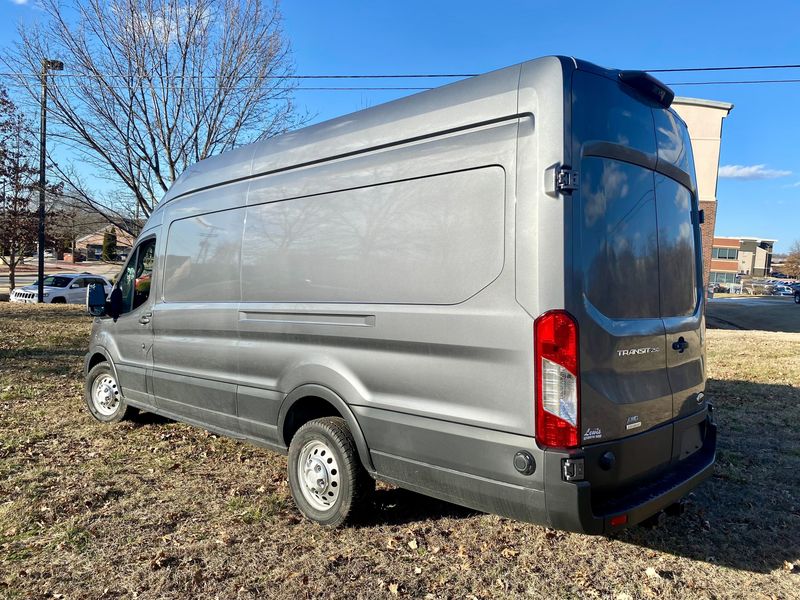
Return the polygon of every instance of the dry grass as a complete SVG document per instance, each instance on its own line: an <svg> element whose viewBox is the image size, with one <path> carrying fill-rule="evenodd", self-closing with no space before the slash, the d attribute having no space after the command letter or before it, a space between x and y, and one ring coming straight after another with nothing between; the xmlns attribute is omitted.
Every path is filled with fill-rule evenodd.
<svg viewBox="0 0 800 600"><path fill-rule="evenodd" d="M635 528L613 539L570 534L473 512L382 485L375 508L353 527L331 532L299 519L290 499L285 476L285 459L268 451L217 437L202 430L145 415L132 422L106 428L93 422L83 408L81 370L90 321L73 307L0 306L0 596L12 598L199 598L412 597L657 598L800 598L800 335L709 330L709 392L716 402L721 446L715 476L694 492L687 515L653 531Z"/></svg>

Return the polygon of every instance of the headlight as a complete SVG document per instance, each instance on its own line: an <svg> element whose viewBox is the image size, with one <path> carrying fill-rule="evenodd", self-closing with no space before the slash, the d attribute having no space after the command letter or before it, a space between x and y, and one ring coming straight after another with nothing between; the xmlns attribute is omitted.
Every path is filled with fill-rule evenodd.
<svg viewBox="0 0 800 600"><path fill-rule="evenodd" d="M45 297L45 298L50 296L50 292L47 292L47 291L43 293L43 297Z"/></svg>

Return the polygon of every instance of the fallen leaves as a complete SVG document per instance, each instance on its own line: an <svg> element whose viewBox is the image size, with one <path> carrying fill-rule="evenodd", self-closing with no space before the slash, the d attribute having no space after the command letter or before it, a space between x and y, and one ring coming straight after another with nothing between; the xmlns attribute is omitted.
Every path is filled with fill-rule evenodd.
<svg viewBox="0 0 800 600"><path fill-rule="evenodd" d="M271 597L405 597L424 598L565 597L630 599L696 597L736 597L746 590L756 597L794 597L800 565L791 543L797 536L797 455L773 450L800 447L797 435L790 427L778 446L768 448L759 432L800 420L800 376L795 374L769 401L751 393L759 388L733 371L729 382L721 381L716 360L715 392L720 420L736 430L721 437L725 461L753 447L759 449L740 462L755 485L717 480L703 485L689 521L674 521L656 534L632 530L614 540L572 534L426 502L383 484L376 495L377 508L366 524L330 531L300 518L289 501L284 458L262 449L215 436L193 427L143 416L138 421L102 428L91 422L83 409L80 364L90 322L76 313L65 326L80 333L64 352L49 355L40 341L8 342L5 306L0 305L0 346L13 350L0 358L0 594L13 591L20 597L72 596L66 590L82 590L87 597L101 597L113 580L108 597L144 596L151 597L231 597L252 598ZM800 354L800 335L780 341L780 352ZM723 386L729 384L741 400L734 406ZM768 558L765 564L748 562L748 554ZM758 531L762 510L770 529ZM33 321L25 327L63 326ZM739 342L717 347L724 354ZM19 344L31 345L19 353Z"/></svg>
<svg viewBox="0 0 800 600"><path fill-rule="evenodd" d="M502 549L500 553L503 558L511 559L512 558L516 557L519 553L518 551L507 547Z"/></svg>

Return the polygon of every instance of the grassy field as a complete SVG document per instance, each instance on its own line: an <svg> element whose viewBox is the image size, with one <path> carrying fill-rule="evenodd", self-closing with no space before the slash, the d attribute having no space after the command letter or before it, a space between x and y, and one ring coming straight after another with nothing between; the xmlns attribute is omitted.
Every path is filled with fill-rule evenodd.
<svg viewBox="0 0 800 600"><path fill-rule="evenodd" d="M350 528L330 531L301 520L290 501L283 456L148 415L110 428L94 423L82 405L82 362L91 322L76 307L0 305L0 597L17 598L373 598L377 597L460 598L532 597L537 598L800 598L800 334L788 334L713 330L708 332L709 388L721 430L716 474L691 496L687 514L656 529L633 528L612 539L570 534L471 511L380 485L375 509Z"/></svg>

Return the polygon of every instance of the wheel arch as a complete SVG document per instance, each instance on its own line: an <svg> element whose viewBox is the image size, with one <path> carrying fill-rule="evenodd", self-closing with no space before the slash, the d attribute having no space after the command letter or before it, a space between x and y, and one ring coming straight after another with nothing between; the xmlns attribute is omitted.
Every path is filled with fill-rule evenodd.
<svg viewBox="0 0 800 600"><path fill-rule="evenodd" d="M353 436L361 463L370 474L374 474L375 470L363 432L354 414L346 402L335 392L328 388L318 384L304 384L292 390L283 401L278 415L278 435L281 443L288 448L291 438L302 425L310 420L324 416L341 416L345 421ZM326 405L335 412L326 412Z"/></svg>
<svg viewBox="0 0 800 600"><path fill-rule="evenodd" d="M108 352L103 348L96 347L90 350L85 361L85 377L87 377L90 370L95 366L101 362L107 362L110 366L120 391L123 392L114 362L111 359Z"/></svg>

